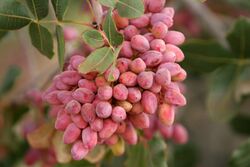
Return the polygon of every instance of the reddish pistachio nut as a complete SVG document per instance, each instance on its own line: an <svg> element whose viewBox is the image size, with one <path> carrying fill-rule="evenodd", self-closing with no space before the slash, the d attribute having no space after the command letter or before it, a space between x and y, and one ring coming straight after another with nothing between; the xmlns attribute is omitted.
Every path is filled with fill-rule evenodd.
<svg viewBox="0 0 250 167"><path fill-rule="evenodd" d="M41 155L41 151L37 149L32 148L28 148L30 149L25 153L24 159L24 163L29 166L32 166L40 160Z"/></svg>
<svg viewBox="0 0 250 167"><path fill-rule="evenodd" d="M120 52L119 55L123 57L130 58L133 56L133 51L131 45L132 44L128 41L124 41L122 44L122 47Z"/></svg>
<svg viewBox="0 0 250 167"><path fill-rule="evenodd" d="M113 91L113 97L118 100L126 100L128 96L128 90L126 86L122 84L117 84L119 85L114 86Z"/></svg>
<svg viewBox="0 0 250 167"><path fill-rule="evenodd" d="M158 69L163 69L164 68L168 70L170 72L171 76L171 77L175 76L180 73L182 69L180 65L176 63L172 63L171 62L167 63L164 63L159 66Z"/></svg>
<svg viewBox="0 0 250 167"><path fill-rule="evenodd" d="M162 62L160 63L174 62L176 61L176 56L174 52L170 51L165 51L163 54L162 58Z"/></svg>
<svg viewBox="0 0 250 167"><path fill-rule="evenodd" d="M82 140L84 148L85 148L89 150L93 149L96 145L97 144L97 140L98 136L97 137L97 132L93 131L90 127L85 128L82 132Z"/></svg>
<svg viewBox="0 0 250 167"><path fill-rule="evenodd" d="M84 88L79 88L75 90L72 94L72 96L73 98L81 103L89 103L93 101L95 96L93 92L91 90Z"/></svg>
<svg viewBox="0 0 250 167"><path fill-rule="evenodd" d="M68 125L64 133L63 138L63 142L66 144L70 144L76 141L80 135L81 131L74 123L72 123Z"/></svg>
<svg viewBox="0 0 250 167"><path fill-rule="evenodd" d="M79 114L75 114L73 115L72 113L71 118L71 119L75 124L78 128L83 129L88 125L87 122L85 122L80 113Z"/></svg>
<svg viewBox="0 0 250 167"><path fill-rule="evenodd" d="M127 18L123 17L121 17L118 13L116 9L113 13L113 18L118 29L119 28L124 28L128 26L129 22L129 20Z"/></svg>
<svg viewBox="0 0 250 167"><path fill-rule="evenodd" d="M166 139L171 139L173 135L173 126L166 126L164 125L159 122L158 124L158 128L161 135Z"/></svg>
<svg viewBox="0 0 250 167"><path fill-rule="evenodd" d="M183 144L187 143L188 139L188 133L185 127L180 124L177 124L173 126L173 139L175 143L179 144Z"/></svg>
<svg viewBox="0 0 250 167"><path fill-rule="evenodd" d="M135 115L131 115L129 118L129 119L135 128L142 129L149 128L150 123L149 116L145 113L142 112L142 113Z"/></svg>
<svg viewBox="0 0 250 167"><path fill-rule="evenodd" d="M161 104L159 107L158 111L158 115L159 119L161 122L163 124L167 126L171 126L174 122L175 115L175 111L174 106L173 106L166 104Z"/></svg>
<svg viewBox="0 0 250 167"><path fill-rule="evenodd" d="M168 69L166 68L162 68L158 70L157 71L155 75L155 81L162 86L168 86L166 85L170 84L171 80L171 75Z"/></svg>
<svg viewBox="0 0 250 167"><path fill-rule="evenodd" d="M157 51L151 51L153 50L149 51L148 51L141 55L141 57L144 61L148 68L149 67L154 67L160 64L162 60L162 56L161 52Z"/></svg>
<svg viewBox="0 0 250 167"><path fill-rule="evenodd" d="M150 89L148 88L152 87L154 78L153 73L154 72L142 72L138 75L137 80L137 81L140 87L142 87L144 89Z"/></svg>
<svg viewBox="0 0 250 167"><path fill-rule="evenodd" d="M164 86L165 90L170 91L174 91L181 92L179 88L178 83L174 82L171 82L170 84L165 87Z"/></svg>
<svg viewBox="0 0 250 167"><path fill-rule="evenodd" d="M126 119L126 115L127 117L125 109L119 106L117 106L113 108L111 118L112 116L112 120L116 122L120 122Z"/></svg>
<svg viewBox="0 0 250 167"><path fill-rule="evenodd" d="M131 40L131 47L136 50L142 53L143 53L149 50L150 48L150 46L148 40L142 35L136 35L132 37Z"/></svg>
<svg viewBox="0 0 250 167"><path fill-rule="evenodd" d="M98 91L97 90L97 86L96 86L95 82L85 79L80 79L82 80L79 80L78 84L79 88L85 88L90 90L94 92Z"/></svg>
<svg viewBox="0 0 250 167"><path fill-rule="evenodd" d="M152 33L154 37L160 39L164 39L168 33L168 29L167 25L162 22L158 22L154 24L152 29Z"/></svg>
<svg viewBox="0 0 250 167"><path fill-rule="evenodd" d="M109 84L105 78L103 77L105 76L99 76L95 78L95 83L97 87L106 86L104 85L109 85Z"/></svg>
<svg viewBox="0 0 250 167"><path fill-rule="evenodd" d="M70 86L62 82L61 78L60 80L60 75L56 75L53 79L53 82L56 88L60 90L69 90L70 88Z"/></svg>
<svg viewBox="0 0 250 167"><path fill-rule="evenodd" d="M81 160L88 154L89 150L85 148L82 141L80 140L76 141L72 146L71 151L72 158L75 160Z"/></svg>
<svg viewBox="0 0 250 167"><path fill-rule="evenodd" d="M152 40L150 44L151 48L152 49L160 52L164 52L166 50L166 46L164 41L161 39L155 39L153 40Z"/></svg>
<svg viewBox="0 0 250 167"><path fill-rule="evenodd" d="M60 92L56 90L51 92L50 92L44 96L44 100L50 104L53 105L58 105L62 104L60 100L58 99L57 94Z"/></svg>
<svg viewBox="0 0 250 167"><path fill-rule="evenodd" d="M130 102L126 101L118 101L117 104L118 105L125 109L126 112L129 112L132 108L133 106Z"/></svg>
<svg viewBox="0 0 250 167"><path fill-rule="evenodd" d="M119 124L115 122L110 119L105 119L103 123L103 128L99 133L99 137L102 139L106 139L110 137L114 134L117 129L118 125Z"/></svg>
<svg viewBox="0 0 250 167"><path fill-rule="evenodd" d="M101 101L98 97L97 95L92 103L95 107L100 101Z"/></svg>
<svg viewBox="0 0 250 167"><path fill-rule="evenodd" d="M65 111L69 114L78 114L79 113L81 109L81 105L78 101L74 100L72 100L68 102L65 107Z"/></svg>
<svg viewBox="0 0 250 167"><path fill-rule="evenodd" d="M146 67L146 65L144 61L140 58L137 58L133 60L130 64L130 66L129 66L131 71L137 74L141 72L145 71Z"/></svg>
<svg viewBox="0 0 250 167"><path fill-rule="evenodd" d="M99 132L103 127L103 119L98 118L97 117L94 121L90 122L90 126L93 131Z"/></svg>
<svg viewBox="0 0 250 167"><path fill-rule="evenodd" d="M186 99L179 91L173 90L167 90L165 93L164 98L167 103L178 106L185 106L186 104Z"/></svg>
<svg viewBox="0 0 250 167"><path fill-rule="evenodd" d="M108 81L113 82L117 80L118 80L119 76L120 76L120 72L118 68L114 67L110 67L107 71L106 69L105 75L105 79Z"/></svg>
<svg viewBox="0 0 250 167"><path fill-rule="evenodd" d="M185 70L181 69L179 73L171 79L174 81L179 82L180 82L185 80L187 76L187 74Z"/></svg>
<svg viewBox="0 0 250 167"><path fill-rule="evenodd" d="M138 114L142 112L143 112L143 107L141 103L139 102L134 104L133 103L133 107L129 113L130 114L134 114L132 115Z"/></svg>
<svg viewBox="0 0 250 167"><path fill-rule="evenodd" d="M154 114L156 111L158 106L158 102L157 98L155 94L149 91L144 91L142 95L142 98L141 103L143 107L143 111L148 114Z"/></svg>
<svg viewBox="0 0 250 167"><path fill-rule="evenodd" d="M96 113L99 118L107 118L111 115L112 111L112 107L110 103L109 102L101 101L96 105Z"/></svg>
<svg viewBox="0 0 250 167"><path fill-rule="evenodd" d="M62 105L52 105L50 108L49 112L49 116L53 118L55 118L58 114L59 112L64 110L64 106Z"/></svg>
<svg viewBox="0 0 250 167"><path fill-rule="evenodd" d="M124 72L128 71L130 63L131 63L131 60L126 58L120 58L117 60L116 67L119 69L120 73L124 73Z"/></svg>
<svg viewBox="0 0 250 167"><path fill-rule="evenodd" d="M122 135L121 133L122 138L129 144L134 145L137 143L138 137L135 129L131 123L127 123L125 131Z"/></svg>
<svg viewBox="0 0 250 167"><path fill-rule="evenodd" d="M143 134L146 139L150 140L154 137L153 136L157 129L157 119L155 115L149 115L150 120L150 124L148 128L144 129L143 130Z"/></svg>
<svg viewBox="0 0 250 167"><path fill-rule="evenodd" d="M176 57L176 62L180 62L184 60L184 55L180 48L179 48L176 46L171 44L167 44L166 47L166 51L171 51L175 53Z"/></svg>
<svg viewBox="0 0 250 167"><path fill-rule="evenodd" d="M143 15L138 18L132 19L130 20L130 24L131 24L137 27L138 28L143 28L148 26L150 21L149 15L145 14Z"/></svg>
<svg viewBox="0 0 250 167"><path fill-rule="evenodd" d="M150 42L154 39L154 35L151 33L145 33L143 36Z"/></svg>
<svg viewBox="0 0 250 167"><path fill-rule="evenodd" d="M82 117L85 121L91 123L89 122L93 122L96 118L95 108L94 104L88 103L87 103L83 105L81 109L81 115Z"/></svg>
<svg viewBox="0 0 250 167"><path fill-rule="evenodd" d="M107 85L105 86L103 86L98 88L98 92L97 95L100 100L109 100L112 96L112 87Z"/></svg>
<svg viewBox="0 0 250 167"><path fill-rule="evenodd" d="M123 120L123 122L120 122L118 125L117 129L115 133L120 134L124 133L126 128L126 124Z"/></svg>
<svg viewBox="0 0 250 167"><path fill-rule="evenodd" d="M112 136L105 140L105 144L109 145L113 145L117 143L119 139L118 135L114 134Z"/></svg>
<svg viewBox="0 0 250 167"><path fill-rule="evenodd" d="M78 72L74 71L65 71L60 74L60 79L61 77L62 82L68 85L76 85L81 78L81 77Z"/></svg>
<svg viewBox="0 0 250 167"><path fill-rule="evenodd" d="M153 13L159 12L163 9L166 2L166 0L148 0L148 10L151 12L155 12Z"/></svg>
<svg viewBox="0 0 250 167"><path fill-rule="evenodd" d="M137 83L137 75L135 73L128 71L123 73L122 73L119 79L119 81L120 83L125 85L128 86L135 86Z"/></svg>
<svg viewBox="0 0 250 167"><path fill-rule="evenodd" d="M55 129L59 130L64 131L68 125L72 122L70 116L63 111L60 115L60 112L59 112L57 117L56 120L55 125Z"/></svg>
<svg viewBox="0 0 250 167"><path fill-rule="evenodd" d="M57 94L57 99L59 99L63 104L67 104L69 102L73 99L71 95L72 95L72 92L70 91L59 91Z"/></svg>
<svg viewBox="0 0 250 167"><path fill-rule="evenodd" d="M124 35L126 40L129 40L134 36L138 34L139 34L139 30L133 25L128 25L124 30Z"/></svg>
<svg viewBox="0 0 250 167"><path fill-rule="evenodd" d="M167 15L172 18L174 17L175 12L174 8L170 7L164 7L166 8L162 9L161 13L163 13Z"/></svg>
<svg viewBox="0 0 250 167"><path fill-rule="evenodd" d="M135 103L140 101L141 99L141 90L140 92L139 88L135 87L130 87L132 88L128 88L128 101L132 103Z"/></svg>
<svg viewBox="0 0 250 167"><path fill-rule="evenodd" d="M78 70L78 67L85 59L86 58L80 55L73 55L70 59L70 64L74 70Z"/></svg>
<svg viewBox="0 0 250 167"><path fill-rule="evenodd" d="M179 45L183 44L185 40L185 35L184 37L183 33L176 31L168 31L167 35L164 37L165 42L171 44L175 45Z"/></svg>
<svg viewBox="0 0 250 167"><path fill-rule="evenodd" d="M78 37L78 33L76 29L72 27L65 27L63 31L64 31L64 37L65 41L70 41L74 40Z"/></svg>
<svg viewBox="0 0 250 167"><path fill-rule="evenodd" d="M156 13L151 16L151 20L149 21L151 21L151 25L153 25L159 22L163 22L169 29L173 24L173 19L169 16L163 13Z"/></svg>
<svg viewBox="0 0 250 167"><path fill-rule="evenodd" d="M86 74L81 74L84 78L88 80L92 80L95 79L98 73L96 72L90 72Z"/></svg>
<svg viewBox="0 0 250 167"><path fill-rule="evenodd" d="M162 86L155 81L155 78L153 84L149 90L152 92L157 94L158 93L161 91Z"/></svg>

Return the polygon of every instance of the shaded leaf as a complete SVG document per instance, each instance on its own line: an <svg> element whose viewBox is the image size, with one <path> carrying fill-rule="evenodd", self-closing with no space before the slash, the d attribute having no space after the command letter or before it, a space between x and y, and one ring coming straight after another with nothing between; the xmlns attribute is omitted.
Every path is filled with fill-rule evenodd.
<svg viewBox="0 0 250 167"><path fill-rule="evenodd" d="M19 2L13 1L15 2L10 1L10 2L5 1L7 2L0 6L0 29L3 30L14 30L19 29L27 25L31 22L32 19L29 17L28 12L24 5L23 5Z"/></svg>
<svg viewBox="0 0 250 167"><path fill-rule="evenodd" d="M100 3L105 6L113 8L115 7L116 1L114 0L99 0Z"/></svg>
<svg viewBox="0 0 250 167"><path fill-rule="evenodd" d="M142 0L118 0L116 4L116 7L120 16L130 18L135 18L139 17L144 14L144 5Z"/></svg>
<svg viewBox="0 0 250 167"><path fill-rule="evenodd" d="M106 36L111 44L112 46L116 46L120 45L123 41L123 37L122 34L120 34L117 30L115 23L112 17L112 12L113 11L109 10L108 14L107 14L103 25L103 29L106 35Z"/></svg>
<svg viewBox="0 0 250 167"><path fill-rule="evenodd" d="M0 97L2 96L12 89L17 79L17 78L21 73L21 71L19 67L15 66L11 66L8 70L3 79L3 81L0 86Z"/></svg>
<svg viewBox="0 0 250 167"><path fill-rule="evenodd" d="M53 136L52 141L52 145L54 149L57 161L60 163L69 163L71 161L72 157L70 152L71 146L67 144L64 144L63 141L63 132L57 131Z"/></svg>
<svg viewBox="0 0 250 167"><path fill-rule="evenodd" d="M63 20L64 15L68 5L68 0L51 0L53 6L57 19L61 21L62 20Z"/></svg>
<svg viewBox="0 0 250 167"><path fill-rule="evenodd" d="M61 69L63 69L64 62L65 50L65 44L64 37L63 28L61 26L57 25L56 28L57 45L58 55L58 60L60 68Z"/></svg>
<svg viewBox="0 0 250 167"><path fill-rule="evenodd" d="M72 161L68 163L64 164L58 164L54 166L56 167L96 167L96 164L92 164L87 161L83 160L79 161Z"/></svg>
<svg viewBox="0 0 250 167"><path fill-rule="evenodd" d="M98 49L91 53L86 59L86 60L79 65L79 69L78 69L80 73L86 73L94 71L101 73L105 72L113 62L114 58L114 54L111 48L105 47Z"/></svg>
<svg viewBox="0 0 250 167"><path fill-rule="evenodd" d="M250 24L249 20L242 18L238 20L237 20L232 31L227 35L227 39L234 53L240 58L250 58Z"/></svg>
<svg viewBox="0 0 250 167"><path fill-rule="evenodd" d="M230 125L234 131L240 134L249 135L250 135L250 117L246 115L239 114L237 115L233 118L232 119L230 122Z"/></svg>
<svg viewBox="0 0 250 167"><path fill-rule="evenodd" d="M26 0L27 3L29 8L35 17L36 19L40 20L44 18L48 15L48 0Z"/></svg>
<svg viewBox="0 0 250 167"><path fill-rule="evenodd" d="M166 147L165 141L158 137L154 137L153 139L149 141L147 146L145 146L141 143L138 144L129 148L128 151L128 155L125 164L126 167L132 167L130 166L137 167L167 167Z"/></svg>
<svg viewBox="0 0 250 167"><path fill-rule="evenodd" d="M242 96L249 95L250 93L250 67L249 65L247 66L242 66L239 75L237 82L237 87L235 95L236 95L236 99L239 103L242 99Z"/></svg>
<svg viewBox="0 0 250 167"><path fill-rule="evenodd" d="M48 30L48 29L40 25L35 23L31 23L29 28L29 32L30 36L33 46L37 48L40 52L46 56L51 59L52 58L54 53L53 50L53 39L51 34Z"/></svg>
<svg viewBox="0 0 250 167"><path fill-rule="evenodd" d="M234 59L235 56L231 53L225 49L216 42L212 41L198 40L191 40L182 45L181 48L185 55L185 59L182 63L182 65L185 69L197 72L210 72L223 65L228 64L232 64L237 63L237 59Z"/></svg>
<svg viewBox="0 0 250 167"><path fill-rule="evenodd" d="M8 34L8 31L4 31L0 30L0 42L2 39L3 38Z"/></svg>
<svg viewBox="0 0 250 167"><path fill-rule="evenodd" d="M230 167L249 167L250 161L250 140L249 138L246 142L241 145L238 149L233 152L230 162Z"/></svg>
<svg viewBox="0 0 250 167"><path fill-rule="evenodd" d="M54 127L52 123L50 122L46 123L45 123L39 127L34 131L33 131L27 135L27 138L29 143L33 148L37 148L41 149L45 148L49 148L52 136L54 131Z"/></svg>
<svg viewBox="0 0 250 167"><path fill-rule="evenodd" d="M207 99L207 107L212 117L218 120L226 120L230 119L233 115L237 113L237 108L238 108L237 104L235 100L235 91L238 73L237 66L233 65L228 65L218 69L212 74L210 82L210 86Z"/></svg>
<svg viewBox="0 0 250 167"><path fill-rule="evenodd" d="M96 30L92 29L93 30L88 30L84 32L83 31L82 37L85 43L86 43L92 47L94 48L98 48L104 45L104 40L100 32Z"/></svg>

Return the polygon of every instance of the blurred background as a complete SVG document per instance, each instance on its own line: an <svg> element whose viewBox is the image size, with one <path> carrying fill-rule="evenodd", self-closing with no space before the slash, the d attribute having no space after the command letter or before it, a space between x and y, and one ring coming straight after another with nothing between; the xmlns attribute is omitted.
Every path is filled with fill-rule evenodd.
<svg viewBox="0 0 250 167"><path fill-rule="evenodd" d="M250 134L250 100L248 95L250 92L250 76L249 65L250 31L250 23L244 23L244 20L248 20L250 16L250 0L208 0L204 2L197 0L169 0L167 5L175 8L176 10L173 29L179 30L185 34L187 42L181 47L186 55L186 59L182 65L188 73L188 77L185 82L188 105L179 111L177 120L185 125L189 131L190 140L188 144L178 146L171 143L168 144L170 161L168 166L177 167L216 167L237 166L241 165L246 167L250 166L250 144L244 146L247 150L242 150L240 146L246 142ZM27 27L17 31L12 31L5 34L0 31L0 35L4 36L0 42L0 130L0 164L10 166L26 166L21 163L13 163L20 162L25 153L25 149L29 146L22 139L20 127L23 127L23 113L32 110L37 110L37 107L26 107L31 105L25 98L27 91L33 89L43 90L49 83L52 77L58 70L58 65L56 57L50 60L40 54L32 45L27 32ZM234 52L237 41L244 38L248 50L245 52L248 58L238 61L236 56L234 65L243 62L245 69L239 73L235 73L226 67L227 63L227 59L216 59L224 54L231 54L223 50L228 50ZM65 17L69 20L77 20L91 23L91 16L85 1L71 1L70 5ZM79 48L79 42L70 42L66 44L66 52L69 54ZM235 45L227 37L229 32L234 32L238 38L235 38ZM77 29L80 34L84 29L79 26L69 24ZM243 21L238 23L238 27L234 27L235 23L244 17ZM32 117L38 117L34 112L29 113ZM238 154L240 154L241 160L237 159ZM235 163L232 161L239 161L243 163ZM240 148L240 152L234 153ZM49 17L53 17L51 13ZM197 57L194 55L202 55Z"/></svg>

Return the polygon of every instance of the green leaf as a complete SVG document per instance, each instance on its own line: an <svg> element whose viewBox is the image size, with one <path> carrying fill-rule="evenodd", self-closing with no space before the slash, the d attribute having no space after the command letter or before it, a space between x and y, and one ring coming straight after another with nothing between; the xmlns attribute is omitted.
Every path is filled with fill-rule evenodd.
<svg viewBox="0 0 250 167"><path fill-rule="evenodd" d="M250 1L248 0L226 0L233 5L246 9L250 9Z"/></svg>
<svg viewBox="0 0 250 167"><path fill-rule="evenodd" d="M61 69L63 69L64 62L65 50L65 43L64 39L63 28L61 26L57 25L56 28L57 45L58 55L58 61Z"/></svg>
<svg viewBox="0 0 250 167"><path fill-rule="evenodd" d="M185 55L185 58L183 62L182 61L182 66L186 69L190 71L200 72L204 72L204 73L213 71L219 67L226 64L232 64L237 63L238 60L234 58L235 56L231 53L225 49L216 42L212 41L198 40L191 40L182 45L181 48Z"/></svg>
<svg viewBox="0 0 250 167"><path fill-rule="evenodd" d="M249 167L250 161L250 140L249 138L246 142L241 145L240 146L238 149L233 152L230 162L230 167Z"/></svg>
<svg viewBox="0 0 250 167"><path fill-rule="evenodd" d="M123 41L123 37L122 34L120 34L117 30L115 23L112 17L112 12L110 9L105 19L103 27L105 34L112 46L116 46L120 45Z"/></svg>
<svg viewBox="0 0 250 167"><path fill-rule="evenodd" d="M129 147L127 153L128 151L127 159L125 163L125 166L128 167L132 167L130 166L137 167L167 167L166 149L166 145L164 141L161 138L155 137L150 141L149 140L148 145L144 146L142 143L138 143L137 145Z"/></svg>
<svg viewBox="0 0 250 167"><path fill-rule="evenodd" d="M15 66L11 66L8 70L4 77L3 81L0 86L0 97L1 97L5 94L12 89L17 79L17 78L21 73L21 71L19 67Z"/></svg>
<svg viewBox="0 0 250 167"><path fill-rule="evenodd" d="M82 161L71 161L70 163L64 164L58 164L54 166L56 167L96 167L96 164L92 164L84 160L80 160Z"/></svg>
<svg viewBox="0 0 250 167"><path fill-rule="evenodd" d="M35 17L36 19L40 20L44 18L48 15L48 0L26 0L27 3L29 8Z"/></svg>
<svg viewBox="0 0 250 167"><path fill-rule="evenodd" d="M144 5L142 0L118 0L116 6L117 9L120 16L130 18L135 18L139 17L144 14Z"/></svg>
<svg viewBox="0 0 250 167"><path fill-rule="evenodd" d="M236 115L230 122L230 125L232 129L236 132L240 134L246 135L250 135L250 117L247 115L240 114Z"/></svg>
<svg viewBox="0 0 250 167"><path fill-rule="evenodd" d="M105 72L105 70L109 68L109 67L113 62L114 58L114 54L111 48L105 47L104 47L96 50L89 55L84 62L80 64L79 68L79 72L82 73L86 73L94 71L101 73Z"/></svg>
<svg viewBox="0 0 250 167"><path fill-rule="evenodd" d="M30 27L29 28L29 32L30 36L33 46L37 48L40 52L46 56L51 59L52 58L54 53L53 50L53 39L51 34L48 30L48 29L40 25L35 23L31 23Z"/></svg>
<svg viewBox="0 0 250 167"><path fill-rule="evenodd" d="M235 100L235 91L237 80L238 72L237 66L233 65L228 65L218 69L212 74L210 84L210 88L208 93L207 102L207 106L208 110L213 118L219 120L227 120L229 119L237 113L238 109L238 105L236 101Z"/></svg>
<svg viewBox="0 0 250 167"><path fill-rule="evenodd" d="M99 0L100 3L105 6L113 8L115 7L116 1L114 0Z"/></svg>
<svg viewBox="0 0 250 167"><path fill-rule="evenodd" d="M108 81L110 82L114 82L115 80L115 76L111 74L113 74L112 70L113 71L115 69L116 65L116 61L122 47L122 45L119 46L119 47L115 49L114 56L113 65L112 63L111 71L108 77Z"/></svg>
<svg viewBox="0 0 250 167"><path fill-rule="evenodd" d="M239 56L238 57L242 59L245 58L250 58L250 24L249 20L242 18L238 20L237 20L232 31L227 35L227 38L232 49L235 54Z"/></svg>
<svg viewBox="0 0 250 167"><path fill-rule="evenodd" d="M3 4L5 5L1 5L0 10L0 29L3 30L14 30L19 29L27 25L31 22L32 19L29 17L27 9L26 10L25 6L18 2L14 1L15 2L7 2Z"/></svg>
<svg viewBox="0 0 250 167"><path fill-rule="evenodd" d="M241 97L243 97L250 94L250 66L248 65L244 65L246 66L242 66L239 75L237 82L237 87L235 95L236 95L236 99L239 103L243 98Z"/></svg>
<svg viewBox="0 0 250 167"><path fill-rule="evenodd" d="M82 36L82 37L84 41L85 42L89 45L94 48L98 48L104 45L104 41L102 36L100 32L96 30L92 29L93 30L88 30L83 33Z"/></svg>
<svg viewBox="0 0 250 167"><path fill-rule="evenodd" d="M8 31L4 31L0 30L0 42L1 40L1 39L5 37L8 33Z"/></svg>
<svg viewBox="0 0 250 167"><path fill-rule="evenodd" d="M52 2L53 7L56 15L57 19L61 21L62 20L63 20L64 15L68 5L68 0L51 0Z"/></svg>

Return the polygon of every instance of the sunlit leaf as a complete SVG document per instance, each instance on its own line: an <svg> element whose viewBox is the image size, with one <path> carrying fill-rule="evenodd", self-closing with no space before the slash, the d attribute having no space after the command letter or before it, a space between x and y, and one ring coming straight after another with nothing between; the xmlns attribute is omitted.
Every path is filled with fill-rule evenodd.
<svg viewBox="0 0 250 167"><path fill-rule="evenodd" d="M92 29L90 30L86 30L88 31L83 32L82 37L85 43L86 43L92 47L94 48L98 48L104 45L104 40L100 32L96 30Z"/></svg>
<svg viewBox="0 0 250 167"><path fill-rule="evenodd" d="M40 20L44 18L48 15L48 0L26 0L27 3L29 8L35 17L36 19Z"/></svg>
<svg viewBox="0 0 250 167"><path fill-rule="evenodd" d="M114 8L116 3L116 0L99 0L100 3L105 6L109 7Z"/></svg>
<svg viewBox="0 0 250 167"><path fill-rule="evenodd" d="M58 60L60 67L60 69L63 69L64 62L65 50L65 44L64 37L63 28L61 26L57 25L56 28L57 45L58 55Z"/></svg>
<svg viewBox="0 0 250 167"><path fill-rule="evenodd" d="M144 14L144 5L142 0L118 0L116 4L116 7L120 16L130 18L135 18L139 17Z"/></svg>

